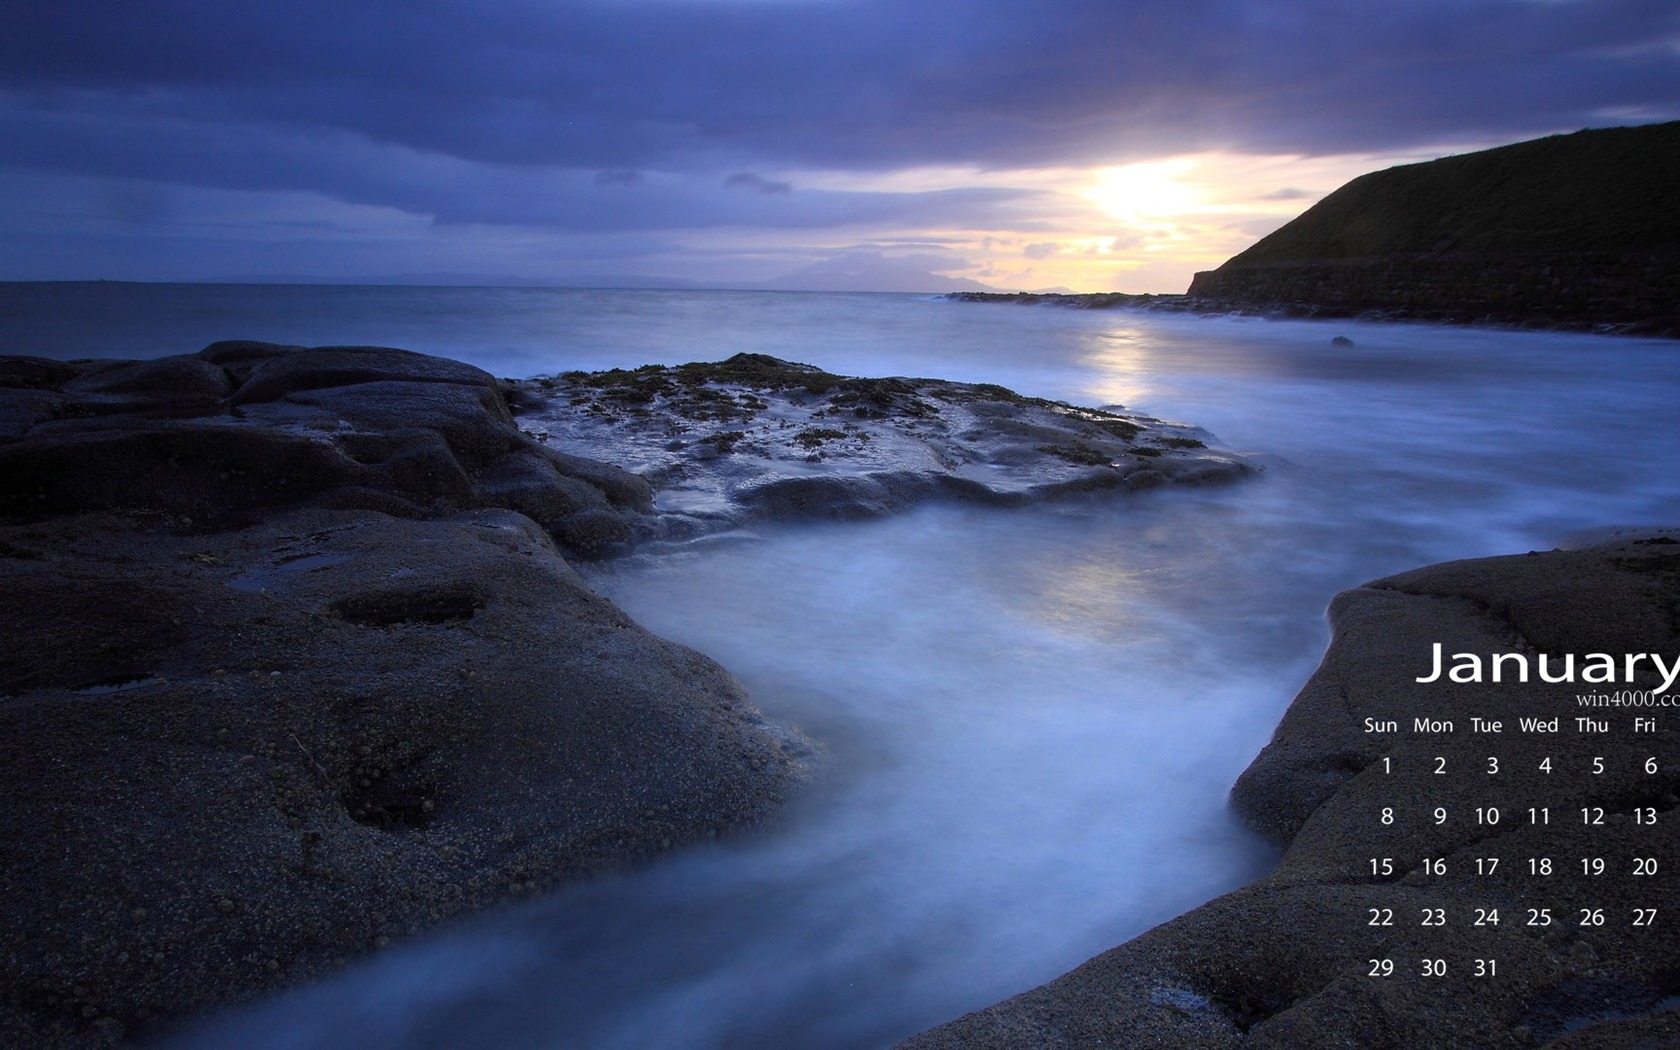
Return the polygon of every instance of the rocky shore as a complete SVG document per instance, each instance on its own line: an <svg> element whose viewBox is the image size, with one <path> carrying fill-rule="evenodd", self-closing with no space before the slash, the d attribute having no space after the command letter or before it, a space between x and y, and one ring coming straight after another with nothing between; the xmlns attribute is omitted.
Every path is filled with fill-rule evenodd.
<svg viewBox="0 0 1680 1050"><path fill-rule="evenodd" d="M1655 312L1635 319L1570 316L1539 307L1526 308L1510 303L1468 302L1352 303L1312 294L1311 289L1323 281L1347 279L1345 274L1303 268L1277 272L1278 279L1264 291L1236 297L1222 297L1211 280L1203 282L1204 294L1143 293L1005 293L953 292L945 297L966 302L1057 306L1078 309L1116 309L1218 316L1239 316L1326 320L1345 319L1376 322L1411 322L1544 331L1571 331L1655 338L1680 338L1680 314ZM1363 270L1363 279L1400 286L1412 279L1404 272L1404 263L1389 261Z"/></svg>
<svg viewBox="0 0 1680 1050"><path fill-rule="evenodd" d="M799 777L802 742L764 723L731 675L699 654L651 636L585 585L550 537L621 531L652 502L646 481L601 462L552 453L516 428L496 379L462 364L395 350L221 343L200 354L133 363L0 362L0 573L4 578L0 678L0 1045L49 1048L125 1044L194 1011L312 976L448 916L744 826L768 816Z"/></svg>
<svg viewBox="0 0 1680 1050"><path fill-rule="evenodd" d="M1089 408L1020 395L1000 386L928 379L847 377L762 355L740 354L722 362L566 374L514 383L512 403L521 427L551 450L590 453L632 470L658 492L655 505L632 522L619 541L683 540L771 518L857 519L889 514L929 499L960 499L1001 507L1093 493L1138 491L1165 484L1204 484L1233 480L1255 470L1246 457L1210 446L1213 436L1198 428L1126 412L1119 407Z"/></svg>
<svg viewBox="0 0 1680 1050"><path fill-rule="evenodd" d="M1624 1050L1679 1046L1680 888L1671 875L1637 871L1643 857L1665 872L1680 845L1680 755L1672 708L1582 707L1578 694L1660 690L1662 674L1647 669L1620 685L1504 681L1428 678L1435 643L1447 653L1604 654L1653 653L1680 659L1680 539L1658 534L1622 537L1601 546L1443 564L1379 580L1338 596L1331 608L1334 642L1267 745L1232 791L1233 807L1249 825L1287 847L1276 872L1105 953L1051 983L907 1041L902 1050L1113 1047L1208 1048L1523 1048ZM1455 723L1451 731L1416 731L1417 719ZM1426 975L1424 960L1444 960L1447 977ZM1396 965L1391 976L1372 976L1373 959ZM1497 960L1497 971L1476 977L1476 960ZM1496 824L1477 810L1500 809Z"/></svg>
<svg viewBox="0 0 1680 1050"><path fill-rule="evenodd" d="M811 750L793 731L767 724L728 673L700 654L651 636L587 587L569 562L790 517L870 517L936 498L1015 504L1242 477L1251 467L1190 426L933 379L856 379L765 357L507 381L455 362L391 349L231 343L145 363L0 359L0 621L0 783L0 1045L57 1048L133 1045L200 1011L313 977L446 918L763 822L798 784ZM1237 814L1287 850L1275 873L1124 944L1052 983L909 1040L904 1047L1552 1047L1564 1050L1680 1045L1678 888L1667 869L1680 842L1680 757L1667 710L1586 709L1614 732L1513 733L1519 718L1577 719L1582 682L1421 681L1433 653L1654 653L1680 660L1680 540L1646 533L1592 547L1434 566L1364 585L1332 603L1333 645L1233 794ZM1580 865L1655 857L1663 877L1603 876ZM1495 752L1507 766L1493 795L1469 774ZM1416 968L1426 957L1450 960L1452 978L1433 981ZM1455 721L1456 732L1402 732L1418 719ZM1497 981L1465 976L1475 959L1498 959ZM1655 690L1662 676L1647 664L1626 688ZM1493 803L1508 817L1495 827L1467 816ZM1581 904L1613 916L1602 926L1575 920ZM1398 925L1369 926L1371 909L1393 909ZM1498 739L1468 729L1471 718L1504 726ZM1499 909L1501 924L1474 926L1475 909ZM1660 921L1634 929L1627 915L1648 907ZM1554 922L1529 926L1526 909L1549 908ZM1371 977L1371 959L1393 959L1393 975ZM1634 716L1655 717L1651 734L1629 732Z"/></svg>
<svg viewBox="0 0 1680 1050"><path fill-rule="evenodd" d="M1238 477L1250 468L1181 424L1021 397L1001 388L917 380L861 380L749 354L720 363L506 381L457 362L392 349L223 342L195 354L129 363L0 358L0 727L0 1045L45 1048L132 1045L197 1012L306 979L448 917L763 821L799 781L810 747L793 732L766 724L728 673L700 654L651 636L587 587L567 559L604 557L639 542L684 540L778 516L874 516L934 497L1002 504Z"/></svg>

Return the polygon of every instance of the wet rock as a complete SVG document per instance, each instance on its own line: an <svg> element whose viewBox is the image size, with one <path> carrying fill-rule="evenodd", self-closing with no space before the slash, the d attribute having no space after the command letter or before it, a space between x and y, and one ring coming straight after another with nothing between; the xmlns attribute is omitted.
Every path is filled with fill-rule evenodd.
<svg viewBox="0 0 1680 1050"><path fill-rule="evenodd" d="M113 362L93 365L57 389L66 396L56 413L61 416L82 417L121 413L126 416L169 418L196 418L219 414L232 384L226 372L209 362L185 356L133 362Z"/></svg>
<svg viewBox="0 0 1680 1050"><path fill-rule="evenodd" d="M590 506L613 506L639 513L651 503L647 482L609 464L548 450L518 430L503 399L504 385L472 366L400 350L365 347L305 349L253 342L223 342L192 356L74 365L17 357L0 362L0 374L16 382L0 391L0 519L29 520L114 507L126 513L189 519L201 527L227 527L284 507L304 504L371 508L410 516L478 507L509 507L549 523Z"/></svg>
<svg viewBox="0 0 1680 1050"><path fill-rule="evenodd" d="M228 340L215 342L198 353L198 357L222 368L236 384L243 384L257 367L272 360L288 356L306 348L300 346L243 340Z"/></svg>
<svg viewBox="0 0 1680 1050"><path fill-rule="evenodd" d="M938 486L923 475L911 472L882 471L860 476L791 477L773 480L746 489L738 498L744 507L772 518L820 517L841 520L881 517L902 510L915 503L938 494Z"/></svg>
<svg viewBox="0 0 1680 1050"><path fill-rule="evenodd" d="M72 363L33 357L6 355L0 357L0 387L12 390L27 389L55 390L80 375L83 369Z"/></svg>
<svg viewBox="0 0 1680 1050"><path fill-rule="evenodd" d="M160 420L108 415L38 423L0 451L0 518L30 520L115 507L133 514L191 517L202 522L225 522L255 509L295 503L357 478L355 464L333 445L294 434L219 421Z"/></svg>
<svg viewBox="0 0 1680 1050"><path fill-rule="evenodd" d="M469 385L451 383L380 380L353 385L287 393L285 402L314 409L320 419L331 420L338 427L361 432L390 433L419 425L441 436L466 470L477 470L524 444L511 425L511 418L493 387L481 384Z"/></svg>
<svg viewBox="0 0 1680 1050"><path fill-rule="evenodd" d="M610 505L632 511L644 512L653 509L653 488L646 479L615 464L543 447L541 452L563 476L579 479L600 490Z"/></svg>
<svg viewBox="0 0 1680 1050"><path fill-rule="evenodd" d="M0 442L15 440L21 437L39 423L52 419L57 415L65 399L56 390L42 389L11 388L0 399Z"/></svg>
<svg viewBox="0 0 1680 1050"><path fill-rule="evenodd" d="M554 522L586 508L604 508L610 505L606 495L601 489L578 478L561 473L553 458L534 451L519 451L503 457L479 473L476 482L478 498L487 505L505 507L522 513L543 524Z"/></svg>
<svg viewBox="0 0 1680 1050"><path fill-rule="evenodd" d="M629 544L632 538L630 525L621 515L605 508L590 508L565 516L555 524L554 531L570 549L577 551L586 557L599 557Z"/></svg>
<svg viewBox="0 0 1680 1050"><path fill-rule="evenodd" d="M931 499L959 499L1008 506L1104 491L1130 491L1168 483L1208 483L1231 480L1255 469L1245 457L1209 447L1211 436L1195 428L1112 409L1090 409L1019 395L1002 387L925 379L845 377L760 354L741 354L722 362L566 374L512 384L521 427L555 453L585 449L631 469L643 490L614 504L649 513L630 522L642 537L686 538L764 518L809 517L844 519L882 516ZM614 495L610 481L567 467Z"/></svg>
<svg viewBox="0 0 1680 1050"><path fill-rule="evenodd" d="M701 655L651 636L583 584L542 524L592 552L622 540L642 490L623 470L547 452L510 423L493 379L467 367L391 350L316 351L243 343L138 366L11 368L37 385L0 388L0 405L21 404L15 436L0 452L0 794L0 1045L56 1048L143 1041L186 1014L299 980L452 915L751 824L773 810L798 775L799 742L764 723L730 675ZM101 411L77 416L54 409L93 398ZM209 405L215 388L241 392Z"/></svg>
<svg viewBox="0 0 1680 1050"><path fill-rule="evenodd" d="M269 401L303 391L385 382L418 383L441 383L495 389L494 380L481 370L463 363L404 350L379 347L323 347L304 352L273 352L260 343L217 343L205 350L206 359L224 361L231 357L242 362L256 362L232 396L234 404ZM276 347L280 351L293 349Z"/></svg>

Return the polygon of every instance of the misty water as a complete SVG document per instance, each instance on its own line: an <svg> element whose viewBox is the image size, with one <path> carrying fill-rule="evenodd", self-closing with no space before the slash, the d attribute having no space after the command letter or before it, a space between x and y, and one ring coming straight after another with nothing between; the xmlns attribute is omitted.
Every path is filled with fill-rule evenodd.
<svg viewBox="0 0 1680 1050"><path fill-rule="evenodd" d="M448 926L350 966L334 979L204 1022L171 1045L276 1048L858 1048L879 1046L1054 977L1099 951L1264 873L1277 857L1230 816L1225 795L1323 653L1325 606L1338 589L1436 560L1554 547L1601 527L1680 522L1680 445L1670 418L1680 384L1680 343L1567 334L1162 315L957 303L911 296L451 289L63 288L0 286L0 352L122 357L194 350L216 337L311 343L371 342L457 356L504 375L720 358L754 350L859 375L911 374L1000 383L1028 394L1129 409L1201 425L1265 469L1238 485L1077 501L1017 512L943 504L879 522L772 526L586 568L593 583L651 629L708 653L740 677L766 715L815 741L810 783L771 826Z"/></svg>

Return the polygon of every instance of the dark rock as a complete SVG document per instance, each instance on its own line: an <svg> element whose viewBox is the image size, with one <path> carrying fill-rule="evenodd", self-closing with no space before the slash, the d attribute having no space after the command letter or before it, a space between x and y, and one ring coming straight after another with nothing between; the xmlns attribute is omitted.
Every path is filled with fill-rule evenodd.
<svg viewBox="0 0 1680 1050"><path fill-rule="evenodd" d="M60 389L71 397L71 407L77 410L143 412L163 410L175 414L208 414L214 412L231 391L233 383L227 372L217 365L194 357L178 356L146 361L117 362L94 368L63 384Z"/></svg>
<svg viewBox="0 0 1680 1050"><path fill-rule="evenodd" d="M591 508L572 513L560 519L553 529L568 547L587 557L599 557L629 544L632 538L630 526L621 515L605 508Z"/></svg>
<svg viewBox="0 0 1680 1050"><path fill-rule="evenodd" d="M331 611L351 623L375 626L391 626L397 624L434 624L471 619L490 600L487 590L476 581L450 580L440 583L428 582L353 594L329 603Z"/></svg>
<svg viewBox="0 0 1680 1050"><path fill-rule="evenodd" d="M463 363L398 349L375 347L321 347L302 353L289 352L273 353L256 365L231 397L234 404L275 400L302 391L383 382L422 383L443 383L496 390L495 378L479 369ZM251 360L261 351L261 344L213 344L205 353L212 358Z"/></svg>
<svg viewBox="0 0 1680 1050"><path fill-rule="evenodd" d="M42 358L9 355L0 357L0 388L55 390L80 375L82 369L75 364Z"/></svg>
<svg viewBox="0 0 1680 1050"><path fill-rule="evenodd" d="M852 378L759 354L741 354L722 362L573 373L512 384L522 426L547 446L564 473L591 481L619 508L643 512L631 525L648 536L685 539L763 518L869 518L895 513L930 499L960 499L1007 507L1104 491L1132 491L1170 482L1195 484L1232 480L1252 470L1245 457L1208 447L1205 431L1113 409L1090 409L1020 395L999 386L909 378ZM638 468L635 475L599 464L580 468L558 449L589 449Z"/></svg>
<svg viewBox="0 0 1680 1050"><path fill-rule="evenodd" d="M609 500L601 488L561 472L554 457L535 451L519 451L505 456L479 473L476 482L477 497L484 505L504 507L521 513L543 524L554 522L583 509L609 506Z"/></svg>
<svg viewBox="0 0 1680 1050"><path fill-rule="evenodd" d="M359 476L355 464L333 445L282 432L223 422L170 422L124 417L39 424L17 440L0 448L0 518L27 521L77 512L115 508L134 514L191 517L202 523L234 520L250 510L297 503Z"/></svg>
<svg viewBox="0 0 1680 1050"><path fill-rule="evenodd" d="M508 507L549 525L587 507L610 506L635 515L651 508L648 482L612 465L550 451L517 430L502 396L506 385L472 366L398 350L365 347L310 350L253 342L223 342L194 355L73 367L23 358L7 359L20 386L3 389L0 411L0 517L19 521L108 508L220 527L249 521L250 515L299 504L376 509L406 517L476 507Z"/></svg>
<svg viewBox="0 0 1680 1050"><path fill-rule="evenodd" d="M419 424L443 437L465 469L475 470L525 444L493 386L381 380L340 387L302 390L285 395L285 404L305 406L318 412L322 418L355 431L381 433L409 428ZM242 410L252 418L261 418L259 409L249 408Z"/></svg>
<svg viewBox="0 0 1680 1050"><path fill-rule="evenodd" d="M0 443L19 438L40 423L50 420L56 416L65 400L63 395L52 389L11 389L0 397Z"/></svg>
<svg viewBox="0 0 1680 1050"><path fill-rule="evenodd" d="M547 457L562 475L583 480L601 491L612 505L628 510L646 512L653 508L653 488L645 478L610 463L568 454L539 446L541 454Z"/></svg>
<svg viewBox="0 0 1680 1050"><path fill-rule="evenodd" d="M783 478L757 486L745 492L741 498L744 506L774 518L824 518L838 520L859 520L886 516L899 511L938 492L938 486L922 475L910 472L877 472L866 475L852 477L832 476Z"/></svg>
<svg viewBox="0 0 1680 1050"><path fill-rule="evenodd" d="M197 357L71 369L12 363L37 386L0 388L0 419L15 421L0 466L0 795L0 1045L67 1049L143 1040L184 1015L301 979L448 917L753 823L771 811L797 776L797 742L764 724L728 673L698 654L652 637L584 585L533 517L594 554L623 542L647 487L616 467L551 454L511 425L494 381L473 369L391 350L313 351L221 343ZM98 398L99 414L53 419L57 406ZM241 404L208 404L209 393L231 389L245 371Z"/></svg>
<svg viewBox="0 0 1680 1050"><path fill-rule="evenodd" d="M296 346L244 340L217 341L198 353L198 357L224 369L236 384L243 384L255 368L274 359L287 356L305 348Z"/></svg>
<svg viewBox="0 0 1680 1050"><path fill-rule="evenodd" d="M423 507L450 508L472 506L476 501L474 484L445 437L434 430L399 430L385 435L398 443L376 465L374 486L414 502Z"/></svg>

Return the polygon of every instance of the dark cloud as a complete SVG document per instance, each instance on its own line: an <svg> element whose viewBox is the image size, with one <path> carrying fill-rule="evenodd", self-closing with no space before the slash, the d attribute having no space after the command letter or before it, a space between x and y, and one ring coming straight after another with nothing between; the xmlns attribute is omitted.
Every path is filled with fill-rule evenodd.
<svg viewBox="0 0 1680 1050"><path fill-rule="evenodd" d="M0 125L15 132L0 148L0 162L43 171L255 191L300 190L355 204L387 206L449 224L482 223L590 230L618 230L730 226L808 228L915 220L936 223L965 223L1032 196L1021 191L979 188L897 193L808 190L795 194L778 191L780 184L753 174L724 179L612 169L589 171L518 165L489 165L367 140L342 131L266 130L243 124L208 125L176 120L132 120L126 106L102 113L48 114L0 97ZM635 192L603 194L603 187Z"/></svg>
<svg viewBox="0 0 1680 1050"><path fill-rule="evenodd" d="M441 0L8 0L0 5L0 172L113 179L124 186L108 210L129 229L169 216L139 185L314 194L347 204L390 208L450 226L473 223L592 233L747 227L805 229L905 223L1033 234L1032 196L993 188L911 193L823 189L799 175L800 188L761 172L883 173L928 166L992 169L1121 163L1195 150L1317 155L1501 142L1577 127L1680 118L1680 5L1667 0L972 0L964 2L650 3Z"/></svg>
<svg viewBox="0 0 1680 1050"><path fill-rule="evenodd" d="M603 170L596 173L593 180L595 185L603 187L612 186L635 186L643 181L642 173L632 170Z"/></svg>
<svg viewBox="0 0 1680 1050"><path fill-rule="evenodd" d="M1273 201L1306 200L1316 199L1325 195L1309 190L1291 187L1287 187L1273 192L1261 195L1258 199Z"/></svg>
<svg viewBox="0 0 1680 1050"><path fill-rule="evenodd" d="M772 180L756 173L739 172L730 175L725 181L725 186L729 188L745 188L769 195L786 194L792 191L792 185L786 181Z"/></svg>
<svg viewBox="0 0 1680 1050"><path fill-rule="evenodd" d="M1035 165L1100 161L1203 147L1315 153L1384 149L1470 138L1503 138L1605 122L1608 111L1680 116L1680 7L1664 0L1178 0L1174 2L677 4L407 2L15 0L0 8L0 88L58 121L120 109L128 124L240 125L288 134L336 132L483 164L546 164L600 170L794 165L883 169L912 164Z"/></svg>
<svg viewBox="0 0 1680 1050"><path fill-rule="evenodd" d="M634 194L587 194L573 191L566 181L548 173L495 170L469 172L444 187L430 187L413 210L428 214L441 224L481 223L593 231L674 230L724 226L772 229L806 229L918 224L968 226L997 212L1001 205L1032 198L1020 191L975 188L905 193L873 192L803 191L797 194L769 192L742 193L720 184L673 178L637 184ZM380 203L379 195L371 194L363 203ZM411 187L399 187L408 196Z"/></svg>

